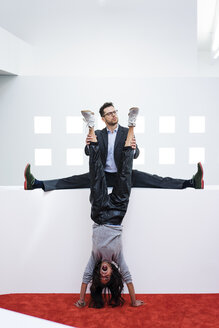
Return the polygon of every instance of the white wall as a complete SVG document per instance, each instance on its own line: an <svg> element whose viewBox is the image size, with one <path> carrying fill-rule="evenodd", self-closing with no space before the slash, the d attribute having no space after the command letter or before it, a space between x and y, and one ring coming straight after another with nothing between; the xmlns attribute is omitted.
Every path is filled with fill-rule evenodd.
<svg viewBox="0 0 219 328"><path fill-rule="evenodd" d="M124 254L133 278L137 293L219 293L219 271L218 254L219 250L218 231L219 227L217 206L218 202L219 190L195 190L189 189L181 191L146 189L133 189L127 214L123 222L124 227L123 238ZM56 293L60 292L75 293L79 292L83 272L91 251L91 241L92 223L90 219L89 190L58 191L45 193L39 190L33 191L26 191L6 188L0 190L1 205L0 210L0 256L1 260L0 281L0 293L12 293L41 292Z"/></svg>

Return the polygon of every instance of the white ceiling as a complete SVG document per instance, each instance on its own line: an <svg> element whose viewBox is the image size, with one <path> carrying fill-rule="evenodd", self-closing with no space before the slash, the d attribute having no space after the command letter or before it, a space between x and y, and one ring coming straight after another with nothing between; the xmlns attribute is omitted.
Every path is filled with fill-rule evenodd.
<svg viewBox="0 0 219 328"><path fill-rule="evenodd" d="M119 27L124 27L131 31L136 30L142 35L147 27L153 25L155 30L159 25L157 18L162 11L170 14L183 7L189 0L152 0L58 0L0 0L0 26L24 40L35 45L51 42L59 40L63 43L64 40L69 41L77 35L85 33L92 35L92 33L98 33L103 29L106 33L110 30L115 30Z"/></svg>
<svg viewBox="0 0 219 328"><path fill-rule="evenodd" d="M70 71L77 75L87 73L108 76L117 74L139 76L143 75L194 74L194 70L198 46L198 50L209 50L211 45L212 22L215 14L215 5L217 0L176 0L18 0L0 0L0 26L15 35L34 46L38 64L37 70L44 65L43 71L50 74L55 67L61 71L66 63L65 74Z"/></svg>
<svg viewBox="0 0 219 328"><path fill-rule="evenodd" d="M14 75L14 74L4 71L0 69L0 76L4 75L8 76L6 75L11 75L9 76L13 75Z"/></svg>
<svg viewBox="0 0 219 328"><path fill-rule="evenodd" d="M52 37L58 39L64 35L69 37L82 33L85 29L89 34L89 30L92 30L93 25L97 26L101 29L113 28L113 24L117 24L118 16L123 22L125 18L130 16L130 25L136 21L136 13L141 16L145 10L149 10L151 6L157 8L155 3L160 4L160 1L155 0L153 6L151 5L150 1L138 0L77 0L18 0L0 0L0 26L28 42L39 45L45 39L49 40Z"/></svg>
<svg viewBox="0 0 219 328"><path fill-rule="evenodd" d="M154 27L156 30L156 16L158 12L167 11L174 14L176 6L181 7L184 1L180 0L96 0L15 0L0 0L0 26L4 28L13 34L34 45L40 45L59 41L63 44L69 42L78 35L83 37L83 33L87 34L97 33L101 30L115 29L119 26L129 24L143 36L143 31L147 26L146 20L148 20L155 15L154 20ZM210 46L216 5L217 0L197 0L198 44L199 50L208 50ZM150 20L147 24L151 26Z"/></svg>
<svg viewBox="0 0 219 328"><path fill-rule="evenodd" d="M68 74L78 76L116 76L181 75L194 74L196 55L196 42L197 38L196 27L196 0L82 0L0 0L0 26L34 46L34 55L36 59L36 64L31 66L34 70L31 74Z"/></svg>

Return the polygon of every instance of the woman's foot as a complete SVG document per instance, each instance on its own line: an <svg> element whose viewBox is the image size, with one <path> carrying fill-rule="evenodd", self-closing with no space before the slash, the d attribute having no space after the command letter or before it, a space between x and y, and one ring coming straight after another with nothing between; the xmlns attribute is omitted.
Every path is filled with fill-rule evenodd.
<svg viewBox="0 0 219 328"><path fill-rule="evenodd" d="M134 149L136 149L136 143L134 135L134 128L136 125L136 121L139 110L139 108L137 107L133 107L129 109L129 112L128 117L129 115L128 122L128 126L129 128L125 144L126 148L128 146L130 146Z"/></svg>
<svg viewBox="0 0 219 328"><path fill-rule="evenodd" d="M139 112L139 108L137 107L133 107L129 109L129 113L128 116L129 114L128 123L128 127L135 127L136 125L136 120Z"/></svg>
<svg viewBox="0 0 219 328"><path fill-rule="evenodd" d="M94 114L92 111L88 110L82 110L81 113L84 119L83 120L88 124L86 125L90 128L94 128L95 119Z"/></svg>
<svg viewBox="0 0 219 328"><path fill-rule="evenodd" d="M89 131L88 135L86 139L86 142L89 146L90 142L97 142L97 139L94 130L95 120L94 113L92 111L88 110L82 110L81 113L84 118L84 122L87 123L88 128L89 126Z"/></svg>

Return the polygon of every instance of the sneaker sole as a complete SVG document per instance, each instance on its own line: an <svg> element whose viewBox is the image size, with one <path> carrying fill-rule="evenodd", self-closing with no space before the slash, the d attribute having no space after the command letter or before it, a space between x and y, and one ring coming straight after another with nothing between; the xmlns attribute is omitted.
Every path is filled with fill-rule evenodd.
<svg viewBox="0 0 219 328"><path fill-rule="evenodd" d="M28 167L30 164L28 163L25 168L24 173L24 179L25 177L24 186L24 190L28 190L27 187L27 182L26 175L26 171Z"/></svg>
<svg viewBox="0 0 219 328"><path fill-rule="evenodd" d="M198 163L201 169L202 174L201 183L201 189L204 189L204 185L203 174L204 176L203 168L201 162Z"/></svg>
<svg viewBox="0 0 219 328"><path fill-rule="evenodd" d="M82 115L84 113L90 113L94 115L94 112L93 112L89 110L83 110L81 111Z"/></svg>
<svg viewBox="0 0 219 328"><path fill-rule="evenodd" d="M139 112L139 107L131 107L129 110L128 116L129 114L130 116L130 112L133 110L137 110L135 111Z"/></svg>

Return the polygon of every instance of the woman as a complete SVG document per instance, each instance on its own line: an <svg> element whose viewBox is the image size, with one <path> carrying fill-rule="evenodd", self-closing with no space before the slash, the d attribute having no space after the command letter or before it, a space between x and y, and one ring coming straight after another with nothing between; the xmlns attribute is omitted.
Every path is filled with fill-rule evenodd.
<svg viewBox="0 0 219 328"><path fill-rule="evenodd" d="M91 204L91 219L95 222L93 226L93 247L91 256L84 273L81 287L80 298L75 305L79 307L85 307L85 295L88 283L92 282L90 287L91 297L89 307L102 308L105 302L112 306L118 306L123 305L124 300L121 294L123 289L123 280L127 285L131 300L132 306L141 306L143 302L135 299L135 292L130 273L124 259L122 251L122 228L121 224L124 216L127 210L131 188L131 179L133 156L133 150L131 146L134 138L134 128L136 119L138 112L138 108L131 108L129 114L129 129L122 155L122 161L117 176L117 180L111 194L108 193L104 169L101 161L99 148L96 136L94 132L94 114L89 111L82 111L82 114L89 127L90 154L89 163L91 186L90 200ZM107 297L105 292L108 288L109 293Z"/></svg>

